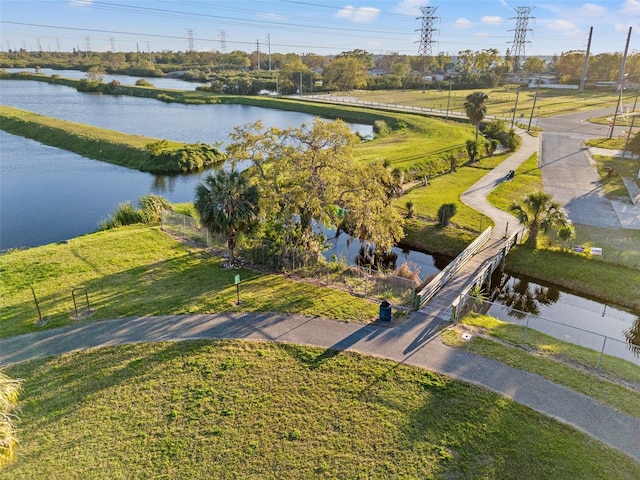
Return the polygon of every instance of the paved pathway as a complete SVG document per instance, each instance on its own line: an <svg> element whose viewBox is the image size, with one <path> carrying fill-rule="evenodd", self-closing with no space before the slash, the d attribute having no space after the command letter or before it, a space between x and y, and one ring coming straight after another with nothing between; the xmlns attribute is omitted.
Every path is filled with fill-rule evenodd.
<svg viewBox="0 0 640 480"><path fill-rule="evenodd" d="M84 323L0 340L0 361L2 365L83 349L136 342L174 341L207 338L211 339L234 338L249 340L264 340L311 345L338 350L347 350L381 357L442 373L463 381L479 384L529 407L577 428L597 439L623 452L640 462L640 420L603 405L591 398L556 384L537 375L514 369L496 361L444 345L436 335L443 325L436 320L426 321L421 314L398 326L360 325L324 319L282 315L260 314L212 314L132 318Z"/></svg>

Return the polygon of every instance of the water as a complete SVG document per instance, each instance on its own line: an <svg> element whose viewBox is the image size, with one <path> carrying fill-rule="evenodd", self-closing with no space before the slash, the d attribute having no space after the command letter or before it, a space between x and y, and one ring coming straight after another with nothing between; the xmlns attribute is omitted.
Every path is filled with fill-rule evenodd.
<svg viewBox="0 0 640 480"><path fill-rule="evenodd" d="M157 88L183 90L194 90L199 86L206 85L206 83L194 82L188 82L176 78L160 77L144 77L144 79ZM48 68L42 68L39 73L48 76L57 75L63 78L76 79L81 79L86 78L86 72L75 70L56 70ZM103 75L105 84L117 80L123 85L135 85L136 81L143 77L139 77L107 73ZM10 73L24 72L35 73L35 69L11 68L5 70Z"/></svg>
<svg viewBox="0 0 640 480"><path fill-rule="evenodd" d="M508 274L498 274L493 278L498 280L500 287L487 314L506 322L518 324L547 334L555 338L596 350L621 358L640 364L640 358L636 357L629 351L625 332L629 331L635 323L640 322L640 317L636 314L621 308L578 295L560 287L531 280L523 276L515 277Z"/></svg>
<svg viewBox="0 0 640 480"><path fill-rule="evenodd" d="M397 268L405 262L407 262L412 271L416 271L423 282L428 276L438 274L452 259L443 255L433 254L397 247L393 247L392 250L398 257L396 264ZM360 242L352 237L343 232L336 236L334 232L327 232L328 242L331 247L323 253L326 258L330 260L334 257L350 265L355 265L360 247Z"/></svg>
<svg viewBox="0 0 640 480"><path fill-rule="evenodd" d="M0 131L1 150L0 175L0 249L34 246L60 241L97 230L98 226L120 202L136 200L147 192L162 195L174 202L193 201L195 187L207 173L172 176L148 174L90 159ZM194 105L166 104L158 101L133 97L79 93L73 88L33 81L1 80L0 85L0 100L2 104L54 117L134 134L192 143L199 142L225 144L235 126L260 120L268 127L277 126L282 128L312 122L315 117L307 114L239 105ZM355 124L350 127L366 135L372 133L372 126Z"/></svg>

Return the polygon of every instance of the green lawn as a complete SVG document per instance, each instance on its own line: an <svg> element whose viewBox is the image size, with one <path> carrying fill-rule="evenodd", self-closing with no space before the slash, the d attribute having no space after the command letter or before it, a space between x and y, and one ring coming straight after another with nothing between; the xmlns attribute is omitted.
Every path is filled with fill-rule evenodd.
<svg viewBox="0 0 640 480"><path fill-rule="evenodd" d="M630 415L640 418L640 370L637 365L605 354L597 371L595 368L600 358L600 352L562 341L531 329L527 329L526 342L524 342L524 327L504 322L485 315L470 314L462 319L461 323L480 335L474 336L471 341L462 341L459 336L459 329L455 328L443 333L442 338L449 344L485 356L489 357L518 369L536 373L550 380L587 395Z"/></svg>
<svg viewBox="0 0 640 480"><path fill-rule="evenodd" d="M393 362L347 353L290 345L233 341L198 341L189 342L127 345L74 353L12 366L7 373L24 380L17 460L3 472L8 479L129 478L250 478L271 479L294 478L438 478L491 479L534 478L601 479L639 479L640 465L567 425L558 422L482 388Z"/></svg>
<svg viewBox="0 0 640 480"><path fill-rule="evenodd" d="M448 102L451 111L464 113L463 106L466 96L475 91L480 90L488 94L487 111L488 116L497 116L511 121L516 99L516 91L513 86L506 87L466 90L452 90L450 100L448 90L439 90L434 85L425 91L420 90L402 91L374 91L348 92L348 96L357 96L359 100L395 104L416 106L441 110L445 110ZM572 112L585 111L616 106L619 95L611 91L590 90L583 92L540 88L531 125L535 125L538 112L542 117L557 115ZM536 88L521 88L518 97L517 109L515 119L522 124L528 125L536 93ZM631 92L623 95L623 104L633 103L635 99L635 93Z"/></svg>
<svg viewBox="0 0 640 480"><path fill-rule="evenodd" d="M311 316L325 316L347 321L366 322L377 318L378 305L344 292L286 279L281 275L260 273L244 269L226 269L221 267L222 260L200 249L183 245L154 227L137 225L92 234L73 239L66 243L53 244L26 250L13 251L0 255L0 296L4 299L0 311L0 336L5 337L46 328L53 328L72 323L74 310L72 289L83 285L87 289L91 308L96 311L89 317L93 320L142 315L161 315L175 313L194 313L240 311L263 311L296 313ZM34 289L43 315L48 320L45 326L37 326L38 315L30 287ZM241 306L236 306L235 274L241 277ZM80 301L85 302L80 290Z"/></svg>
<svg viewBox="0 0 640 480"><path fill-rule="evenodd" d="M502 182L487 196L487 200L493 205L505 211L508 211L513 202L519 200L524 196L534 191L542 189L542 171L537 165L537 153L534 153L531 157L521 164L515 171L515 177L511 180L507 182Z"/></svg>

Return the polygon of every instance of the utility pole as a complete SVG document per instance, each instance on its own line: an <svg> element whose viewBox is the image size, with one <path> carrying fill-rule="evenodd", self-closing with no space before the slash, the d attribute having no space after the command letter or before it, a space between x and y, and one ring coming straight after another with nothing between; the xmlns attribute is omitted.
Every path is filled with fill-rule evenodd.
<svg viewBox="0 0 640 480"><path fill-rule="evenodd" d="M226 31L220 31L219 34L220 38L221 50L222 53L226 53L227 46L226 39Z"/></svg>
<svg viewBox="0 0 640 480"><path fill-rule="evenodd" d="M590 27L590 31L589 35L587 48L585 57L585 61L583 66L583 70L580 82L579 91L583 93L584 89L587 73L588 65L588 61L590 53L591 43L592 39L593 27Z"/></svg>
<svg viewBox="0 0 640 480"><path fill-rule="evenodd" d="M423 77L426 71L426 66L427 58L432 56L432 45L439 42L432 40L433 33L439 32L440 31L432 27L434 23L440 20L435 14L437 7L428 7L424 6L420 8L422 15L421 20L422 18L421 38L417 56L423 57L423 73L422 71Z"/></svg>
<svg viewBox="0 0 640 480"><path fill-rule="evenodd" d="M270 38L270 34L267 34L268 53L268 70L271 71L271 57Z"/></svg>
<svg viewBox="0 0 640 480"><path fill-rule="evenodd" d="M194 31L193 29L189 29L187 30L188 48L188 53L192 53L195 51L194 36Z"/></svg>
<svg viewBox="0 0 640 480"><path fill-rule="evenodd" d="M611 139L614 131L618 112L620 108L624 83L624 73L630 40L632 31L632 27L629 27L624 53L622 60L618 80L619 94L616 109L614 113L614 118L610 130L608 138Z"/></svg>
<svg viewBox="0 0 640 480"><path fill-rule="evenodd" d="M259 40L256 40L257 58L257 69L258 71L261 69L260 66L260 53Z"/></svg>
<svg viewBox="0 0 640 480"><path fill-rule="evenodd" d="M530 130L533 116L537 100L541 81L541 78L542 72L540 72L536 90L529 120L528 127L527 131L529 132Z"/></svg>
<svg viewBox="0 0 640 480"><path fill-rule="evenodd" d="M446 111L445 122L449 120L448 119L450 103L452 87L451 81L449 84L449 92L447 102L447 107Z"/></svg>
<svg viewBox="0 0 640 480"><path fill-rule="evenodd" d="M516 91L516 98L513 113L511 125L511 130L513 130L514 126L516 113L519 95L519 88L517 88Z"/></svg>

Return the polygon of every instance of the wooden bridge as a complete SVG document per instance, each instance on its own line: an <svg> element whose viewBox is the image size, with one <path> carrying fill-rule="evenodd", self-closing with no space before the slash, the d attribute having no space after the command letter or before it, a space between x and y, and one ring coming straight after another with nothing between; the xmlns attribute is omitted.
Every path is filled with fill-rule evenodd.
<svg viewBox="0 0 640 480"><path fill-rule="evenodd" d="M477 286L487 286L484 291L490 291L490 284L491 274L498 268L502 268L508 253L512 247L522 240L526 229L518 230L509 236L501 237L492 234L493 227L489 227L479 236L426 286L416 296L415 309L428 316L436 318L442 321L453 322L457 321L464 304L465 297Z"/></svg>

